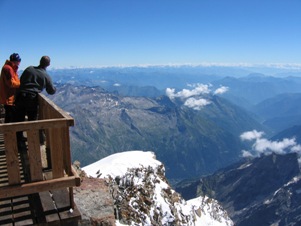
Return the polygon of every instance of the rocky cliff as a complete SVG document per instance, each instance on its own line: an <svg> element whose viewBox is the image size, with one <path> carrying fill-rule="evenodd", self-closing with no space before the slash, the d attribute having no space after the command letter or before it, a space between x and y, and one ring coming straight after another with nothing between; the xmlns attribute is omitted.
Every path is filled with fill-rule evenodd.
<svg viewBox="0 0 301 226"><path fill-rule="evenodd" d="M137 151L130 154L126 152L117 154L119 159L122 154L122 160L116 159L116 153L108 165L107 158L101 160L93 165L82 168L90 177L84 176L81 187L75 189L75 201L82 214L83 218L80 225L87 225L91 224L98 225L116 225L114 224L150 226L155 225L159 226L163 225L167 226L200 225L232 226L234 224L223 209L216 200L204 196L187 201L182 198L180 194L174 191L170 186L165 176L165 170L163 165L152 160L144 156L149 156L149 153L137 152ZM126 167L130 165L133 166L133 162L142 163L132 167ZM126 171L114 168L121 165ZM137 161L130 156L134 155L139 156ZM126 155L127 161L124 161ZM112 170L111 174L107 173ZM149 162L149 164L144 163Z"/></svg>

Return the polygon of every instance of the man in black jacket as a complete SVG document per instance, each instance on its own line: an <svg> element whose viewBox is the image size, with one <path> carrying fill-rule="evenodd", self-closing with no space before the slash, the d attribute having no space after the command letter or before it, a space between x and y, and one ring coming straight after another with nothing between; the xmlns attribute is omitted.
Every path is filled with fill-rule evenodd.
<svg viewBox="0 0 301 226"><path fill-rule="evenodd" d="M46 71L46 69L50 64L50 59L48 56L44 56L40 59L40 63L38 67L31 66L27 67L22 74L20 78L20 87L17 92L16 96L15 105L16 106L15 121L18 122L25 121L26 114L29 121L38 120L39 105L38 98L38 94L45 89L47 93L52 95L56 92L56 88L54 86L51 78ZM18 145L22 144L24 139L22 131L17 133ZM42 133L40 133L40 139L42 139ZM40 140L41 144L44 141Z"/></svg>
<svg viewBox="0 0 301 226"><path fill-rule="evenodd" d="M16 121L24 121L26 114L29 121L36 120L38 119L38 111L39 107L38 102L38 93L42 92L45 88L47 93L52 95L57 91L53 84L51 78L46 71L46 69L50 64L50 58L47 56L43 56L40 61L40 65L36 67L33 66L27 67L20 77L20 87L17 93L16 100L15 102L17 111L16 116Z"/></svg>

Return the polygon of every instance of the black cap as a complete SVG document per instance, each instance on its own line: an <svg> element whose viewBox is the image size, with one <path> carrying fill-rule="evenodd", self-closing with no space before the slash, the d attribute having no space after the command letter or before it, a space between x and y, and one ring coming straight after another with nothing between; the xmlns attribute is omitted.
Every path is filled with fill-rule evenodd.
<svg viewBox="0 0 301 226"><path fill-rule="evenodd" d="M21 59L18 53L14 53L10 55L10 61L22 62L21 61Z"/></svg>

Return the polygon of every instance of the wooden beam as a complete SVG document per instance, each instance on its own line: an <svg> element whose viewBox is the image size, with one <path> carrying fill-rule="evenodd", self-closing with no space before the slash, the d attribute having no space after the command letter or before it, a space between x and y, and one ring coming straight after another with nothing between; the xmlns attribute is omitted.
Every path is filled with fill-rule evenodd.
<svg viewBox="0 0 301 226"><path fill-rule="evenodd" d="M29 183L18 185L13 185L2 187L0 187L0 199L5 198L18 196L32 194L55 189L79 186L80 182L80 178L78 178L74 176L68 176L70 177L66 177L48 180Z"/></svg>
<svg viewBox="0 0 301 226"><path fill-rule="evenodd" d="M71 169L72 175L69 176L75 176L76 178L80 178L80 177L77 172L73 166L71 166ZM79 179L79 184L75 185L77 186L80 186L80 181Z"/></svg>
<svg viewBox="0 0 301 226"><path fill-rule="evenodd" d="M55 113L59 113L60 116L66 119L73 119L72 117L63 110L60 108L55 104L48 98L44 95L43 94L39 94L39 101L40 101L42 105L43 103L41 102L47 102L48 104L47 106L52 108Z"/></svg>
<svg viewBox="0 0 301 226"><path fill-rule="evenodd" d="M58 119L36 120L37 121L27 121L15 123L10 123L0 124L0 133L23 131L26 131L32 129L38 130L42 129L55 128L69 127L74 125L74 120L72 119L68 119L60 118Z"/></svg>

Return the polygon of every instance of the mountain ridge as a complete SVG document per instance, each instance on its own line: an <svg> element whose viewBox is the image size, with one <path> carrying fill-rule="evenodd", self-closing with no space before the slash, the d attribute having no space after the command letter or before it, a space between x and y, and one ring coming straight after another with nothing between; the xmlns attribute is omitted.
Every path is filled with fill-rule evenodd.
<svg viewBox="0 0 301 226"><path fill-rule="evenodd" d="M229 214L235 225L241 226L262 225L272 225L278 223L277 225L296 225L300 223L301 211L299 205L301 198L298 191L301 181L300 167L298 163L298 157L296 153L292 153L284 155L273 154L252 159L246 159L220 170L213 174L193 181L182 182L175 190L182 194L185 199L191 196L206 195L219 201Z"/></svg>
<svg viewBox="0 0 301 226"><path fill-rule="evenodd" d="M75 118L75 127L70 129L71 135L72 155L74 160L78 160L84 165L116 152L139 149L155 151L158 158L166 166L168 178L179 178L192 177L211 172L222 166L238 160L240 153L244 146L239 137L240 133L253 128L263 129L257 122L244 111L221 97L215 96L208 97L211 103L200 111L194 110L184 106L180 100L173 102L165 95L157 98L135 97L126 97L108 92L99 87L64 85L58 88L57 94L50 98Z"/></svg>

